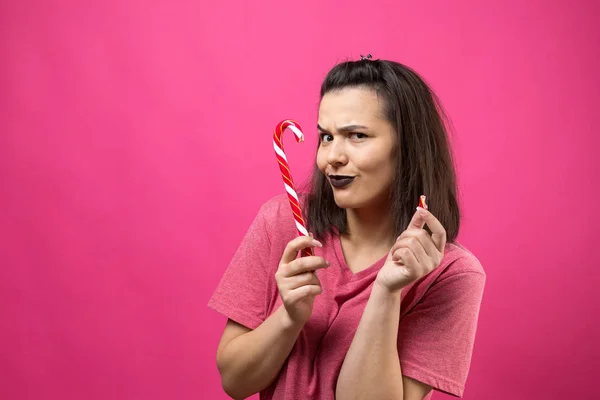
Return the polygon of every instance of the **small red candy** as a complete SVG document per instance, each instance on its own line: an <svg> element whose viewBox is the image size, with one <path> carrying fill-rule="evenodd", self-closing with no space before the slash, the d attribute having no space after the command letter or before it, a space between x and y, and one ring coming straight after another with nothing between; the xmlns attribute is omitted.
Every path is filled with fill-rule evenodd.
<svg viewBox="0 0 600 400"><path fill-rule="evenodd" d="M421 194L419 202L419 207L426 209L428 209L428 207L426 203L426 196Z"/></svg>

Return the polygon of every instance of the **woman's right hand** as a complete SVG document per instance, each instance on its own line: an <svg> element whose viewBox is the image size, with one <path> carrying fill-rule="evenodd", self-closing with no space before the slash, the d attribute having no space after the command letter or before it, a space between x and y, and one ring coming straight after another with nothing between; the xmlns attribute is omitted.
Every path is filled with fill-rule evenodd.
<svg viewBox="0 0 600 400"><path fill-rule="evenodd" d="M310 256L297 258L297 255L301 250L315 246L322 247L321 243L311 237L305 236L301 236L294 239L287 244L275 275L277 286L285 308L293 324L304 325L309 319L312 313L315 297L322 292L321 284L315 272L316 270L328 267L329 263L321 257L315 256Z"/></svg>

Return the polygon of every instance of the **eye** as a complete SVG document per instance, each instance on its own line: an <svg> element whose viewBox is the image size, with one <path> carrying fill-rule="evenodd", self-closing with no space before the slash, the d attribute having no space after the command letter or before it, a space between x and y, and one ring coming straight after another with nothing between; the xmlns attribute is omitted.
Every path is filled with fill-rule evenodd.
<svg viewBox="0 0 600 400"><path fill-rule="evenodd" d="M322 133L319 135L321 143L322 142L328 142L332 140L334 140L333 139L332 135L326 133Z"/></svg>
<svg viewBox="0 0 600 400"><path fill-rule="evenodd" d="M364 139L368 137L367 135L363 133L354 132L350 134L351 137L355 137L357 139Z"/></svg>

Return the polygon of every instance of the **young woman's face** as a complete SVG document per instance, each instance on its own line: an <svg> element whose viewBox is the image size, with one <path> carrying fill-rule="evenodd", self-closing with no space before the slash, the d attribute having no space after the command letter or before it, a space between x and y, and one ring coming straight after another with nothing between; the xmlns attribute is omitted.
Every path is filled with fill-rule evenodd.
<svg viewBox="0 0 600 400"><path fill-rule="evenodd" d="M342 208L356 209L384 205L394 176L394 163L393 156L395 137L392 125L383 117L382 102L373 90L362 88L346 88L339 91L328 92L322 98L319 109L318 124L320 143L317 155L317 166L328 180L332 188L336 204Z"/></svg>

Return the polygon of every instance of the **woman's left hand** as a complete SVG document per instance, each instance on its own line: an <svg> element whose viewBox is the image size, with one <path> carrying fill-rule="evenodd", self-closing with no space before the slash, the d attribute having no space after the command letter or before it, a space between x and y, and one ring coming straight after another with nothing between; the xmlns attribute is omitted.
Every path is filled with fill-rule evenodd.
<svg viewBox="0 0 600 400"><path fill-rule="evenodd" d="M376 283L392 293L396 293L406 286L428 274L440 265L443 258L446 241L446 231L437 218L427 210L419 207L406 230L400 235L388 255L386 262L377 275ZM432 233L431 235L423 228L426 223Z"/></svg>

